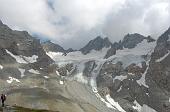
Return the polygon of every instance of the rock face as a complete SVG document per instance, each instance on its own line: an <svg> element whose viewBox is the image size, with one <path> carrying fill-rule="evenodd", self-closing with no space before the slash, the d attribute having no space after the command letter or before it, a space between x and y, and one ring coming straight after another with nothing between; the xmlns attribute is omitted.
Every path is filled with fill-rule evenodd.
<svg viewBox="0 0 170 112"><path fill-rule="evenodd" d="M169 82L170 74L170 28L158 38L154 52L150 55L141 56L146 60L143 63L142 61L140 66L133 63L126 67L125 68L120 65L118 66L116 62L116 64L112 63L108 63L103 65L97 78L97 83L99 92L102 96L106 96L108 90L109 92L110 90L110 94L112 98L120 104L122 108L128 112L141 112L139 108L138 109L134 108L136 104L141 105L141 106L146 104L147 105L152 108L158 112L169 112L170 110L170 105L169 100L170 96L170 80ZM139 43L145 39L146 39L148 43L156 41L149 36L148 37L144 37L140 35L135 34L133 35L127 35L122 42L122 46L126 48L133 49ZM105 87L106 88L110 89L103 91Z"/></svg>
<svg viewBox="0 0 170 112"><path fill-rule="evenodd" d="M50 51L55 52L65 52L64 47L63 49L60 45L52 43L51 41L45 41L47 42L43 42L42 45L45 51L48 52Z"/></svg>
<svg viewBox="0 0 170 112"><path fill-rule="evenodd" d="M154 108L160 112L168 112L170 111L169 107L170 108L169 98L170 96L170 79L169 81L170 75L170 54L170 43L169 38L170 32L170 28L158 38L157 42L157 46L156 46L151 58L151 60L149 64L150 65L148 71L147 76L148 80L148 84L150 87L150 89L149 89L152 95L149 101L150 105ZM153 103L154 102L156 103Z"/></svg>
<svg viewBox="0 0 170 112"><path fill-rule="evenodd" d="M125 48L130 48L128 49L133 48L137 45L137 44L141 42L145 39L147 39L148 42L151 42L156 41L150 37L151 36L145 37L142 35L136 33L134 34L127 34L124 38L122 42L122 46Z"/></svg>
<svg viewBox="0 0 170 112"><path fill-rule="evenodd" d="M148 43L156 41L151 37L150 36L146 37L145 37L142 35L136 33L134 34L127 34L122 41L119 41L119 43L116 42L112 44L111 48L108 50L104 58L106 58L106 59L110 57L111 56L115 55L117 50L123 50L121 49L126 48L130 49L134 48L140 43L144 40L147 40Z"/></svg>
<svg viewBox="0 0 170 112"><path fill-rule="evenodd" d="M99 36L97 37L93 40L92 40L84 47L79 50L84 54L87 54L88 53L92 50L100 50L105 47L107 48L111 46L112 44L109 40L108 38L104 38L104 39Z"/></svg>
<svg viewBox="0 0 170 112"><path fill-rule="evenodd" d="M104 58L106 59L110 57L111 56L116 54L116 49L114 48L110 48L107 52Z"/></svg>
<svg viewBox="0 0 170 112"><path fill-rule="evenodd" d="M127 34L124 38L122 42L123 47L126 48L133 48L139 43L142 41L144 41L142 40L146 38L142 35L136 33L134 34Z"/></svg>
<svg viewBox="0 0 170 112"><path fill-rule="evenodd" d="M93 93L90 86L79 83L73 80L76 73L81 74L81 71L77 71L82 67L78 67L78 63L75 67L75 63L65 63L61 62L61 63L54 62L51 58L47 56L39 40L35 38L30 35L25 31L15 31L11 29L7 26L0 22L0 85L0 89L1 93L7 94L7 99L6 104L10 105L8 109L2 111L7 111L11 112L16 111L28 111L28 108L32 108L41 109L36 111L42 111L42 109L47 110L52 110L62 112L113 112L113 111L118 112L113 109L107 108L104 103L101 102ZM87 72L86 71L87 76L91 77L90 73L96 66L93 61L86 64L88 65L92 65L92 69L90 66L86 68ZM24 110L16 110L19 108L12 108L12 111L10 107L13 107L13 105L19 105L17 106L28 107L26 108L21 108ZM55 51L55 45L50 48L54 48ZM72 52L72 49L67 50Z"/></svg>
<svg viewBox="0 0 170 112"><path fill-rule="evenodd" d="M34 38L25 31L14 31L0 21L0 89L2 93L6 93L8 95L7 102L10 105L16 104L22 106L32 108L56 110L57 111L66 112L70 111L75 112L127 112L155 112L154 109L158 112L170 112L170 55L170 28L158 38L157 42L149 36L145 37L139 34L127 34L122 41L111 43L108 38L104 38L98 37L91 41L79 51L74 52L73 49L64 50L61 46L48 42L41 44L39 40ZM48 57L45 53L49 51L66 53L73 52L67 55L57 58L58 54L54 57ZM103 52L99 50L106 47L110 47L103 60ZM84 55L90 52L92 50L96 50L96 54L101 56L94 56L94 54ZM149 106L150 110L147 110Z"/></svg>
<svg viewBox="0 0 170 112"><path fill-rule="evenodd" d="M0 28L0 63L3 67L3 69L1 72L2 75L0 76L3 77L14 76L18 78L18 76L19 78L21 73L19 72L18 68L23 68L28 70L32 68L33 68L36 70L40 70L40 68L44 68L44 70L51 64L53 63L52 59L46 55L40 43L40 40L36 39L31 36L25 31L15 31L11 29L7 26L1 23Z"/></svg>

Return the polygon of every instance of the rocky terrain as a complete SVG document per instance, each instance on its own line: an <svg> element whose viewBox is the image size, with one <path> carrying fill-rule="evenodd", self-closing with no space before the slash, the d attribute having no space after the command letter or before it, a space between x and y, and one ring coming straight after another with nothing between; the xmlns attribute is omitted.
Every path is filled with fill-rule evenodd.
<svg viewBox="0 0 170 112"><path fill-rule="evenodd" d="M16 31L11 29L0 21L0 88L1 92L7 94L7 104L12 106L15 105L29 108L42 109L63 112L140 112L170 112L170 95L169 93L170 89L169 85L170 81L168 80L170 75L170 28L159 37L158 40L154 40L151 36L145 36L136 33L124 35L124 39L113 43L107 38L99 36L92 40L84 47L77 51L70 49L66 50L60 46L49 41L42 43L37 39L28 34L26 31Z"/></svg>
<svg viewBox="0 0 170 112"><path fill-rule="evenodd" d="M0 49L0 87L1 93L5 93L7 95L7 99L6 104L10 105L10 108L12 108L14 105L29 108L41 109L63 112L100 112L102 111L113 112L114 110L106 107L105 104L100 101L91 90L90 86L80 83L76 82L70 78L66 80L64 77L59 75L57 71L61 72L65 70L65 67L61 67L52 60L46 53L41 44L39 40L31 36L25 31L16 31L11 29L7 26L0 22L0 44L1 42ZM8 112L12 112L16 109L7 109L9 110L3 110ZM70 64L66 69L71 70Z"/></svg>

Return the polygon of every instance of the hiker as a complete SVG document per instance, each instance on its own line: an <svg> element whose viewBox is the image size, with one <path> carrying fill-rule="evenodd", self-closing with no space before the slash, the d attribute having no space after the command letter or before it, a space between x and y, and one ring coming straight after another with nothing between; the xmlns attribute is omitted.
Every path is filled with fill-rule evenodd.
<svg viewBox="0 0 170 112"><path fill-rule="evenodd" d="M2 107L4 107L4 103L6 99L6 95L5 94L1 94L1 97Z"/></svg>

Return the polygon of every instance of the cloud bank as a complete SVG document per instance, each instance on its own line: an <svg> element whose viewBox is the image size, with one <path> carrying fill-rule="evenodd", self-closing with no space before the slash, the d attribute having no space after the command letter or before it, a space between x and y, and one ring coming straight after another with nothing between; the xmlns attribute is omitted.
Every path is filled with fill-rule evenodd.
<svg viewBox="0 0 170 112"><path fill-rule="evenodd" d="M21 30L26 30L33 34L37 35L40 37L46 38L60 44L66 48L71 47L76 48L80 48L90 40L94 38L99 35L108 36L112 42L122 39L125 34L130 33L140 33L144 35L150 35L156 38L167 29L170 25L170 0L0 0L0 18L4 23L8 25L14 29Z"/></svg>

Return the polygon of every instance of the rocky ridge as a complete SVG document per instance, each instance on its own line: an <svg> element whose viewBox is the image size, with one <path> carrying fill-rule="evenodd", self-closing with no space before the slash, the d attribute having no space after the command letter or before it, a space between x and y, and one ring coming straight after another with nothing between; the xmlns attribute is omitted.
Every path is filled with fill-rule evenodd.
<svg viewBox="0 0 170 112"><path fill-rule="evenodd" d="M112 111L121 112L147 112L145 111L154 112L169 112L169 87L169 71L170 29L169 29L159 37L157 41L156 41L149 36L145 37L139 34L127 34L122 41L116 42L112 44L107 38L103 39L99 37L91 41L83 48L78 51L68 52L65 56L57 50L49 49L45 51L38 40L32 37L26 32L13 31L1 22L0 25L0 43L1 52L0 61L1 91L8 93L8 104L15 104L27 107L34 108L55 110L67 112L69 110L75 112L114 112ZM35 104L34 106L30 104Z"/></svg>

